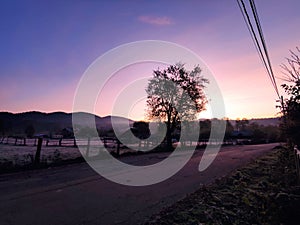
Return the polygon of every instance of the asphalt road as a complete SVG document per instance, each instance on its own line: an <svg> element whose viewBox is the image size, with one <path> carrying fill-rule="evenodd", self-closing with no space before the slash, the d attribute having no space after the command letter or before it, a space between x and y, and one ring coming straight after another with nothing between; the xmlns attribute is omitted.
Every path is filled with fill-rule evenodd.
<svg viewBox="0 0 300 225"><path fill-rule="evenodd" d="M179 172L169 179L158 184L141 187L126 186L114 183L105 179L93 171L86 163L82 163L59 167L4 175L0 175L0 225L60 225L137 224L142 223L153 214L183 198L188 194L197 190L201 185L210 183L219 178L248 163L252 160L272 150L277 144L261 145L235 146L222 148L213 163L208 169L200 173L198 167L203 151L197 151L187 165ZM157 153L124 158L123 160L134 164L150 163L158 161L168 154L162 153Z"/></svg>

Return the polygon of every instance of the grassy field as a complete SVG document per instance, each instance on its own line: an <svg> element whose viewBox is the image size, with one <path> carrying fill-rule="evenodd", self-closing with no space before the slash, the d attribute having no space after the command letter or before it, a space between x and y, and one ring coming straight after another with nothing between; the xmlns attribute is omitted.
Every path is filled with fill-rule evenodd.
<svg viewBox="0 0 300 225"><path fill-rule="evenodd" d="M204 186L194 193L170 207L155 215L145 224L150 225L185 224L189 225L210 224L300 224L300 186L297 184L293 152L283 147L279 147L269 154L244 167L221 179L209 186Z"/></svg>

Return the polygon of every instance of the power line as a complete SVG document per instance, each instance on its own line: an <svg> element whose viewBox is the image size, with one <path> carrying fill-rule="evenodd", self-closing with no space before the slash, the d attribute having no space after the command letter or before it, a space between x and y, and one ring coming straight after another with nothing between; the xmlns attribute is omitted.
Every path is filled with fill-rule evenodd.
<svg viewBox="0 0 300 225"><path fill-rule="evenodd" d="M253 27L245 6L243 1L241 1L242 5L242 6L240 5L239 0L237 0L238 4L242 14L244 20L246 24L251 37L254 43L254 45L261 60L265 67L266 65L266 64L265 60L263 56L262 50L261 50L260 46L261 45L255 44L259 42L258 41Z"/></svg>
<svg viewBox="0 0 300 225"><path fill-rule="evenodd" d="M272 85L275 90L275 91L279 98L280 98L280 96L276 82L272 68L269 56L262 31L261 25L259 19L255 5L254 0L249 0L251 7L252 13L253 13L257 29L259 34L260 39L260 43L258 40L257 35L253 26L249 15L247 11L247 9L243 0L237 0L240 10L242 14L247 27L259 56L266 70L271 81Z"/></svg>
<svg viewBox="0 0 300 225"><path fill-rule="evenodd" d="M275 78L272 67L270 59L266 45L263 33L260 22L256 8L254 0L250 0L251 9L252 9L256 23L262 43L265 53L268 62L269 68L270 74L271 74L274 85L275 90L279 98L279 93Z"/></svg>

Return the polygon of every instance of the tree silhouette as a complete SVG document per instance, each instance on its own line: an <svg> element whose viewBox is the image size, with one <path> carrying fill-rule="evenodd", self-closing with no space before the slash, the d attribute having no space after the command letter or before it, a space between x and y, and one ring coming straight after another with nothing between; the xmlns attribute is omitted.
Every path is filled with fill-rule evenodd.
<svg viewBox="0 0 300 225"><path fill-rule="evenodd" d="M210 134L211 130L211 120L207 119L203 121L198 122L200 123L200 128L199 139L209 139Z"/></svg>
<svg viewBox="0 0 300 225"><path fill-rule="evenodd" d="M35 132L35 129L33 125L32 124L28 125L25 129L25 131L24 131L26 135L28 138L32 138Z"/></svg>
<svg viewBox="0 0 300 225"><path fill-rule="evenodd" d="M158 118L162 121L165 121L167 130L166 135L167 144L170 149L172 146L172 133L178 124L183 120L188 121L194 120L199 112L205 109L205 107L207 100L203 91L205 84L209 82L201 74L201 70L199 66L195 66L192 71L187 71L183 63L177 63L177 64L168 66L166 69L158 69L153 71L153 77L149 81L146 91L148 95L147 103L148 107L148 118L151 119Z"/></svg>
<svg viewBox="0 0 300 225"><path fill-rule="evenodd" d="M141 139L147 139L151 134L150 135L149 123L142 121L137 121L133 123L133 129L136 131L132 133L138 138Z"/></svg>
<svg viewBox="0 0 300 225"><path fill-rule="evenodd" d="M224 118L226 119L226 123L225 138L227 139L231 138L232 134L233 130L234 132L234 128L233 126L229 120L228 118Z"/></svg>
<svg viewBox="0 0 300 225"><path fill-rule="evenodd" d="M282 67L285 71L284 76L285 74L284 80L288 83L281 85L284 89L286 93L289 97L286 99L282 100L281 110L283 114L285 123L283 125L283 129L289 140L292 144L296 144L300 147L300 57L294 52L290 51L291 55L290 58L287 58L287 64L283 64ZM297 47L298 54L300 54L300 49Z"/></svg>
<svg viewBox="0 0 300 225"><path fill-rule="evenodd" d="M245 118L244 117L241 121L239 118L236 120L236 122L235 126L237 131L245 131L248 124L249 124L249 120L248 120Z"/></svg>

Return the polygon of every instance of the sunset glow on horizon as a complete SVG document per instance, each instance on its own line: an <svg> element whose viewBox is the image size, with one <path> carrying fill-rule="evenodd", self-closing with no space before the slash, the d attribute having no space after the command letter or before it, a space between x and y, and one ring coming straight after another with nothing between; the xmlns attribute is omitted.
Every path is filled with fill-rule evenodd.
<svg viewBox="0 0 300 225"><path fill-rule="evenodd" d="M71 112L75 93L80 80L87 68L99 57L117 46L131 42L143 40L161 40L175 43L189 49L197 54L211 70L222 92L226 109L226 116L232 119L241 118L265 118L277 116L276 102L277 96L256 51L236 1L112 1L39 1L19 2L2 1L0 9L1 46L0 59L0 111L7 111L15 113L30 111L53 112L58 111ZM300 4L299 0L277 1L268 0L256 3L274 71L276 77L282 77L281 65L289 55L289 50L294 50L299 44L300 30L294 28L299 26L300 22L298 11ZM143 78L151 78L153 69L163 68L163 64L146 63L129 66L114 74L100 94L94 112L101 117L110 115L116 98L132 81ZM130 119L143 120L146 84L135 91L137 96L141 96L139 101L134 103L128 116ZM199 118L210 118L210 112L201 112ZM283 81L277 78L278 86Z"/></svg>

